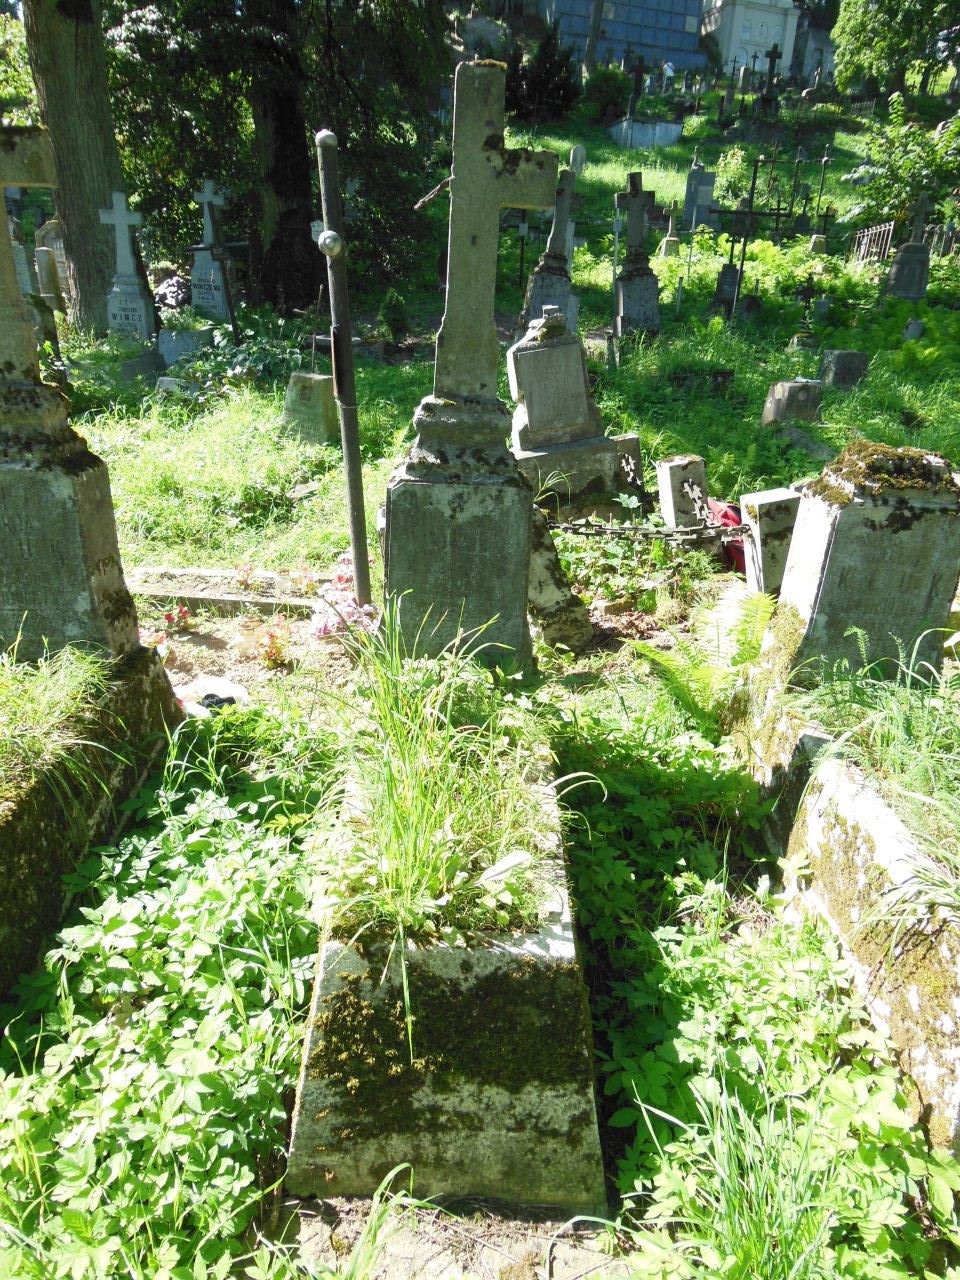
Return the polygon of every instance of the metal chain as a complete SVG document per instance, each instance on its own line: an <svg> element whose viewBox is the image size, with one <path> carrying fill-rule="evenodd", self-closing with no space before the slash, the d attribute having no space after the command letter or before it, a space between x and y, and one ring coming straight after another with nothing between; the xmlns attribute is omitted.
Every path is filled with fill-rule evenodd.
<svg viewBox="0 0 960 1280"><path fill-rule="evenodd" d="M635 541L658 540L677 544L716 543L723 545L752 535L748 525L724 526L710 522L671 529L639 523L631 525L607 524L587 518L581 521L569 522L548 521L549 529L587 537L611 537Z"/></svg>

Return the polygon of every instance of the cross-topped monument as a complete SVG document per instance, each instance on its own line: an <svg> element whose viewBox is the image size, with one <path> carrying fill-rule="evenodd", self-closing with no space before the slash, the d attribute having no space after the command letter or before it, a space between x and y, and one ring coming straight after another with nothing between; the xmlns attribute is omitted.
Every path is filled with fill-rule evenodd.
<svg viewBox="0 0 960 1280"><path fill-rule="evenodd" d="M5 463L0 470L0 648L17 644L18 659L28 661L71 644L100 647L118 655L138 646L136 615L123 579L106 468L69 425L66 400L58 388L41 380L32 319L22 300L16 278L6 217L0 217L0 449ZM6 185L56 187L57 180L50 134L40 128L0 128L0 189Z"/></svg>
<svg viewBox="0 0 960 1280"><path fill-rule="evenodd" d="M133 238L134 229L142 224L142 215L129 209L126 194L115 190L111 197L111 207L99 212L100 222L112 228L115 236L115 274L112 288L107 298L108 326L112 331L143 340L151 339L156 330L153 302L138 272L134 255Z"/></svg>
<svg viewBox="0 0 960 1280"><path fill-rule="evenodd" d="M642 189L642 174L632 171L628 176L628 189L615 195L615 206L618 212L626 212L627 230L627 246L623 266L616 280L616 309L614 327L617 338L633 331L657 334L661 328L659 305L659 287L657 279L650 267L644 244L649 216L655 203L653 193Z"/></svg>
<svg viewBox="0 0 960 1280"><path fill-rule="evenodd" d="M579 301L572 292L567 250L567 242L572 200L576 176L571 168L560 169L556 195L554 217L545 250L529 279L519 322L519 330L524 333L531 322L542 317L544 305L552 305L560 308L564 315L568 329L576 331Z"/></svg>
<svg viewBox="0 0 960 1280"><path fill-rule="evenodd" d="M463 62L456 68L445 313L437 341L434 393L421 403L414 418L417 435L406 460L388 483L385 538L385 587L387 598L394 602L408 649L435 654L452 642L485 627L480 640L498 662L505 648L524 658L529 651L527 600L531 539L532 497L506 444L511 418L497 394L498 344L494 313L500 213L503 208L550 209L557 199L557 158L554 153L504 148L505 66L495 62Z"/></svg>
<svg viewBox="0 0 960 1280"><path fill-rule="evenodd" d="M203 243L207 246L217 246L219 242L217 222L213 210L224 207L226 200L224 195L216 186L212 179L206 178L201 190L193 193L193 201L202 206L204 228L203 237Z"/></svg>
<svg viewBox="0 0 960 1280"><path fill-rule="evenodd" d="M500 63L461 64L456 71L453 129L453 164L451 174L447 280L445 310L437 341L434 390L437 397L461 399L497 399L498 344L494 316L500 211L505 208L550 209L556 198L557 157L551 152L504 148L504 79Z"/></svg>
<svg viewBox="0 0 960 1280"><path fill-rule="evenodd" d="M231 320L232 279L225 274L230 266L221 244L219 209L225 205L226 198L207 177L201 190L194 193L193 200L202 206L204 227L203 244L194 248L194 259L191 272L192 304L197 311L216 320Z"/></svg>
<svg viewBox="0 0 960 1280"><path fill-rule="evenodd" d="M8 220L4 214L0 219L0 381L40 381L33 314L21 294L14 261L14 251ZM49 134L44 130L29 128L8 128L0 132L0 191L7 186L55 188L57 183L54 157Z"/></svg>
<svg viewBox="0 0 960 1280"><path fill-rule="evenodd" d="M764 55L768 61L767 79L764 93L768 96L773 96L775 92L776 65L782 56L782 53L777 42Z"/></svg>

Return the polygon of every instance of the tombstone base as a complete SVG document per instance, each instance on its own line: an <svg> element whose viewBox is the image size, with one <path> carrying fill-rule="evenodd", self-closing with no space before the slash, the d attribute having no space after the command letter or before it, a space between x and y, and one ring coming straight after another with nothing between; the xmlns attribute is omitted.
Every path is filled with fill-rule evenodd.
<svg viewBox="0 0 960 1280"><path fill-rule="evenodd" d="M557 306L563 312L568 330L575 334L579 313L579 299L573 292L565 257L561 255L544 253L541 257L527 284L524 305L519 318L518 335L523 336L531 321L541 318L545 306Z"/></svg>
<svg viewBox="0 0 960 1280"><path fill-rule="evenodd" d="M680 241L678 237L672 236L667 236L661 243L659 249L659 256L664 258L678 256L680 249Z"/></svg>
<svg viewBox="0 0 960 1280"><path fill-rule="evenodd" d="M711 305L712 310L730 312L740 279L740 270L735 264L727 262L723 264L719 273L715 290Z"/></svg>
<svg viewBox="0 0 960 1280"><path fill-rule="evenodd" d="M561 564L552 535L543 512L535 507L533 512L532 541L529 586L529 610L536 623L541 639L550 647L563 647L575 653L583 652L594 639L595 630L584 601L574 593Z"/></svg>
<svg viewBox="0 0 960 1280"><path fill-rule="evenodd" d="M615 331L618 339L633 333L659 334L661 327L659 299L659 280L649 266L622 272L618 278L616 287L617 309L615 320Z"/></svg>
<svg viewBox="0 0 960 1280"><path fill-rule="evenodd" d="M596 436L591 438L554 445L540 449L514 449L519 470L536 494L547 493L557 496L566 504L587 496L616 494L620 488L620 457L624 450L613 437Z"/></svg>
<svg viewBox="0 0 960 1280"><path fill-rule="evenodd" d="M433 656L451 644L478 635L476 643L488 646L480 656L501 663L509 651L521 664L530 658L527 606L532 495L505 443L511 421L501 401L466 404L429 397L422 402L414 418L418 434L407 457L387 485L384 546L386 597L395 601L402 636L409 652Z"/></svg>
<svg viewBox="0 0 960 1280"><path fill-rule="evenodd" d="M65 402L60 392L46 384L9 384L0 391L0 568L0 643L5 649L16 644L18 659L30 661L71 644L102 649L117 655L133 652L139 645L136 613L121 570L107 467L67 424Z"/></svg>

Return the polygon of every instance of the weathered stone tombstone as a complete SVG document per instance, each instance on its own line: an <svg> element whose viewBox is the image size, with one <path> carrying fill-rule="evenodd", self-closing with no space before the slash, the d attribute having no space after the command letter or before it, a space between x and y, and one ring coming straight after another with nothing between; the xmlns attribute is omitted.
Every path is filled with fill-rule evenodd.
<svg viewBox="0 0 960 1280"><path fill-rule="evenodd" d="M741 518L748 531L744 539L745 571L748 591L779 595L800 503L800 493L793 488L781 487L769 490L745 494L740 499Z"/></svg>
<svg viewBox="0 0 960 1280"><path fill-rule="evenodd" d="M673 456L658 460L655 465L660 510L665 526L670 529L684 529L701 525L704 519L703 512L708 496L707 483L704 459L697 455L688 454Z"/></svg>
<svg viewBox="0 0 960 1280"><path fill-rule="evenodd" d="M673 202L670 207L668 230L659 247L659 256L664 257L677 256L679 252L680 242L676 232L677 208L677 203Z"/></svg>
<svg viewBox="0 0 960 1280"><path fill-rule="evenodd" d="M425 398L415 414L416 440L387 487L385 534L385 592L395 604L408 647L436 653L461 636L484 626L483 641L501 644L524 659L529 651L527 600L530 554L531 495L506 444L510 424L507 409L497 394L498 343L494 313L500 211L503 207L551 209L556 199L557 159L553 153L503 149L505 72L497 65L461 63L456 71L446 301L436 352L434 394Z"/></svg>
<svg viewBox="0 0 960 1280"><path fill-rule="evenodd" d="M513 449L521 471L538 494L546 487L562 501L574 501L590 494L613 494L619 490L620 458L639 444L636 437L617 439L606 436L598 408L590 392L582 345L578 337L568 332L560 309L547 305L541 318L532 321L525 336L508 351L507 360L511 394L517 403L513 418Z"/></svg>
<svg viewBox="0 0 960 1280"><path fill-rule="evenodd" d="M642 191L641 173L633 172L628 174L628 190L615 196L617 211L627 211L627 246L624 260L616 280L616 306L614 324L615 335L620 339L631 333L657 334L660 330L659 283L649 264L649 260L644 247L648 211L653 202L652 193Z"/></svg>
<svg viewBox="0 0 960 1280"><path fill-rule="evenodd" d="M572 291L568 253L568 233L571 229L570 214L575 178L572 169L562 169L559 175L554 216L546 247L528 281L523 309L519 318L519 331L523 333L532 321L539 319L547 305L558 307L563 313L570 331L576 331L580 300Z"/></svg>
<svg viewBox="0 0 960 1280"><path fill-rule="evenodd" d="M31 265L19 224L15 219L8 218L8 227L9 237L12 248L14 268L18 286L22 295L26 298L40 294L35 269L31 269Z"/></svg>
<svg viewBox="0 0 960 1280"><path fill-rule="evenodd" d="M203 244L195 249L191 275L192 304L195 310L212 319L225 322L231 319L224 278L224 268L220 259L221 247L216 211L225 205L225 197L216 187L211 179L206 179L201 190L193 194L193 200L201 206L203 214Z"/></svg>
<svg viewBox="0 0 960 1280"><path fill-rule="evenodd" d="M66 400L57 388L41 380L31 317L17 284L9 235L0 232L0 431L3 461L0 471L0 644L5 649L16 643L19 659L28 661L71 644L91 646L119 656L133 652L139 645L136 614L121 568L107 469L69 425ZM0 187L8 183L26 186L56 187L53 153L47 131L35 128L4 129L0 135Z"/></svg>
<svg viewBox="0 0 960 1280"><path fill-rule="evenodd" d="M737 296L741 278L740 268L734 263L729 261L722 264L711 303L711 309L729 313Z"/></svg>
<svg viewBox="0 0 960 1280"><path fill-rule="evenodd" d="M340 436L340 426L332 376L306 372L293 372L287 387L281 421L285 427L293 428L301 437L314 443L326 444L339 442Z"/></svg>
<svg viewBox="0 0 960 1280"><path fill-rule="evenodd" d="M928 200L924 196L917 205L910 240L897 249L885 285L886 291L893 296L906 301L922 301L926 296L929 282L930 266L930 248L924 241L923 229Z"/></svg>
<svg viewBox="0 0 960 1280"><path fill-rule="evenodd" d="M866 378L869 366L869 357L867 353L853 350L828 349L823 352L820 367L819 376L824 387L845 390L853 388Z"/></svg>
<svg viewBox="0 0 960 1280"><path fill-rule="evenodd" d="M766 426L776 423L795 421L815 422L819 420L821 404L822 383L817 379L798 378L791 380L784 380L771 385L763 409L762 424Z"/></svg>
<svg viewBox="0 0 960 1280"><path fill-rule="evenodd" d="M713 211L714 192L717 173L706 170L695 156L687 176L684 200L683 221L683 228L688 231L694 230L694 225L706 225L716 229L718 225L718 215Z"/></svg>
<svg viewBox="0 0 960 1280"><path fill-rule="evenodd" d="M113 332L146 341L155 336L156 324L153 300L136 267L132 243L133 229L142 224L142 215L128 210L126 195L121 192L113 192L111 209L100 211L100 222L113 228L115 239L116 264L113 285L107 298L108 328Z"/></svg>
<svg viewBox="0 0 960 1280"><path fill-rule="evenodd" d="M778 668L793 672L812 660L831 664L846 658L854 668L861 666L860 644L864 644L867 661L882 663L893 674L901 658L940 667L944 634L960 574L960 488L949 463L942 457L911 448L896 449L862 439L847 447L819 478L800 487L801 499L780 595L780 605L763 649L779 645Z"/></svg>
<svg viewBox="0 0 960 1280"><path fill-rule="evenodd" d="M35 258L39 291L41 297L50 309L65 313L67 308L57 267L56 257L53 249L38 246L35 250Z"/></svg>
<svg viewBox="0 0 960 1280"><path fill-rule="evenodd" d="M585 146L578 144L571 149L569 161L569 166L576 177L580 176L586 166L587 158L587 152Z"/></svg>
<svg viewBox="0 0 960 1280"><path fill-rule="evenodd" d="M35 244L38 248L51 249L54 253L60 288L64 298L69 302L71 295L70 279L60 223L57 218L52 218L40 226L35 233Z"/></svg>

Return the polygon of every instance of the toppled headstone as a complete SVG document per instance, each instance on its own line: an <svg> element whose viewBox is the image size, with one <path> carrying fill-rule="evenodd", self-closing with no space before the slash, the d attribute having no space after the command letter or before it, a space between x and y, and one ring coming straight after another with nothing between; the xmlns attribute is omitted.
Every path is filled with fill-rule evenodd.
<svg viewBox="0 0 960 1280"><path fill-rule="evenodd" d="M847 447L819 478L800 487L801 499L772 633L783 650L778 661L782 670L794 671L812 659L830 664L846 658L855 669L862 664L860 645L864 644L867 662L884 662L892 674L901 659L940 667L944 632L960 576L960 487L947 460L911 447L897 449L862 439Z"/></svg>
<svg viewBox="0 0 960 1280"><path fill-rule="evenodd" d="M301 437L315 443L325 444L340 441L340 428L338 411L334 393L332 376L305 372L293 372L287 387L281 420L284 426L294 428Z"/></svg>
<svg viewBox="0 0 960 1280"><path fill-rule="evenodd" d="M765 491L745 494L740 499L741 517L749 532L744 538L746 579L749 590L774 595L779 593L785 569L800 501L800 494L792 488L782 487Z"/></svg>
<svg viewBox="0 0 960 1280"><path fill-rule="evenodd" d="M532 503L530 491L505 443L510 428L506 407L498 398L498 343L494 310L501 208L552 208L556 199L557 157L548 151L508 150L503 147L505 72L498 64L463 62L456 70L446 302L437 344L433 395L424 398L415 415L416 438L406 459L388 483L385 532L385 592L394 603L408 649L436 653L462 636L484 626L483 643L503 645L523 659L529 652L527 613Z"/></svg>
<svg viewBox="0 0 960 1280"><path fill-rule="evenodd" d="M113 228L115 239L116 264L113 285L107 299L108 328L114 332L143 340L150 340L157 331L153 300L137 269L133 249L133 229L142 224L142 215L128 210L126 195L121 192L113 192L111 209L100 211L100 222Z"/></svg>
<svg viewBox="0 0 960 1280"><path fill-rule="evenodd" d="M823 352L820 368L820 379L824 387L845 390L855 387L867 376L869 365L869 357L867 353L853 350L835 349L828 349Z"/></svg>
<svg viewBox="0 0 960 1280"><path fill-rule="evenodd" d="M774 383L769 390L764 407L762 421L763 425L794 421L815 422L819 420L821 404L822 385L819 380L798 378Z"/></svg>
<svg viewBox="0 0 960 1280"><path fill-rule="evenodd" d="M619 489L620 456L635 437L618 440L605 436L601 416L590 392L582 344L577 336L568 332L560 309L547 306L541 319L532 321L525 336L509 350L507 359L511 393L517 404L513 419L513 450L521 471L538 493L545 488L567 502L589 494L614 493Z"/></svg>
<svg viewBox="0 0 960 1280"><path fill-rule="evenodd" d="M616 281L616 307L614 328L618 339L633 333L656 334L660 332L659 282L651 268L644 246L649 211L653 203L652 193L643 191L641 173L631 171L628 175L628 190L616 194L616 208L627 212L627 245L624 260Z"/></svg>
<svg viewBox="0 0 960 1280"><path fill-rule="evenodd" d="M528 281L524 304L519 320L520 332L524 332L529 324L543 315L545 306L558 307L566 319L567 326L572 332L576 331L580 300L572 291L568 247L568 231L572 231L569 219L575 179L572 169L562 169L559 175L554 216L546 247Z"/></svg>

